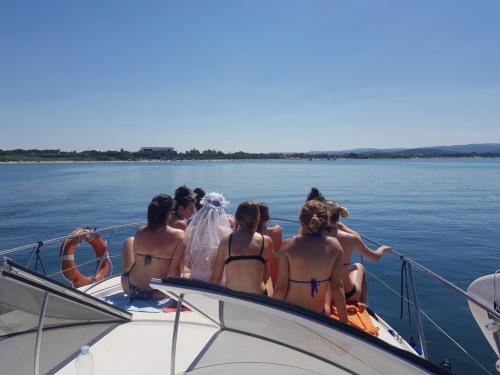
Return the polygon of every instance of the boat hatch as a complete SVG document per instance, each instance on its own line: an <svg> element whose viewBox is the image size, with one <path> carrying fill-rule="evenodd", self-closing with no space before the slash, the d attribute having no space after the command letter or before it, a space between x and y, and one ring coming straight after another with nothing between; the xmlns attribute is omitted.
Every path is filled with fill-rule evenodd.
<svg viewBox="0 0 500 375"><path fill-rule="evenodd" d="M0 266L0 372L5 374L16 373L29 374L52 373L76 356L81 346L95 341L120 324L130 321L131 315L98 299L32 272L6 259Z"/></svg>

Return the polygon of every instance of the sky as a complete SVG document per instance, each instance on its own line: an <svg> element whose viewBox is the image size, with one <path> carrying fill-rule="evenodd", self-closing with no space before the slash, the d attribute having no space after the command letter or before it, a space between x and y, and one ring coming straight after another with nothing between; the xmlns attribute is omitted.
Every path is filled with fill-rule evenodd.
<svg viewBox="0 0 500 375"><path fill-rule="evenodd" d="M136 150L144 146L171 146L180 151L214 149L226 152L298 152L314 150L336 150L371 147L384 148L500 142L500 1L440 0L403 1L399 0L324 0L226 0L171 1L85 0L0 0L0 149L30 148L72 150Z"/></svg>

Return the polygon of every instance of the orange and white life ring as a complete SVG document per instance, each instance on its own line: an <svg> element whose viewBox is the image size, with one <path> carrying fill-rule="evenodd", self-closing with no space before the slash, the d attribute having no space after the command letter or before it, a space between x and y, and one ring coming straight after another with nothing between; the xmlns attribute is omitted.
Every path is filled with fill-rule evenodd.
<svg viewBox="0 0 500 375"><path fill-rule="evenodd" d="M72 232L62 245L60 254L61 260L61 270L65 278L72 283L73 287L80 287L91 284L96 281L100 281L104 279L109 271L111 266L109 258L102 258L107 253L107 243L101 236L94 231L88 228L78 228ZM75 260L75 253L78 246L82 240L87 241L92 247L99 262L99 268L94 276L87 276L82 274L79 270Z"/></svg>

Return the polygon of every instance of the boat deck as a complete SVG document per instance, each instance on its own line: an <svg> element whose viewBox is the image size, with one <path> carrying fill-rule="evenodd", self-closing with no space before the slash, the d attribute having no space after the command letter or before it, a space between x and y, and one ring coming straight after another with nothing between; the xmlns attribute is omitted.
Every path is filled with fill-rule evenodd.
<svg viewBox="0 0 500 375"><path fill-rule="evenodd" d="M193 372L207 374L219 374L226 369L228 373L253 374L257 371L276 374L332 374L332 366L292 347L287 347L272 341L246 335L243 342L241 333L223 330L207 316L203 315L196 311L181 311L175 355L175 373ZM138 374L153 374L169 372L171 364L172 340L176 313L173 308L165 312L157 308L155 312L132 311L135 307L131 307L132 318L131 322L117 326L91 344L91 350L94 360L95 374L123 373ZM121 302L119 298L122 293L119 276L91 286L80 289L102 299ZM390 326L378 317L379 322L373 318L373 324L379 328L379 339L399 348L416 354L404 340L397 341L389 332ZM75 356L58 370L57 374L74 374L75 368ZM158 281L152 281L154 287L172 296L170 288ZM352 373L349 369L338 366L335 372L339 374ZM351 354L347 349L336 354L347 357ZM380 373L370 366L372 373Z"/></svg>

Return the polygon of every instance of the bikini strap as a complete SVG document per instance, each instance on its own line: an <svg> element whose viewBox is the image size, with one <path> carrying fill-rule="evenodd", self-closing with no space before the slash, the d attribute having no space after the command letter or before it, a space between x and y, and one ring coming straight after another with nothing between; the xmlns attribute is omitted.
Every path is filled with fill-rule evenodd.
<svg viewBox="0 0 500 375"><path fill-rule="evenodd" d="M228 250L229 252L229 258L231 258L231 250L232 234L233 234L232 232L229 236Z"/></svg>
<svg viewBox="0 0 500 375"><path fill-rule="evenodd" d="M145 254L137 253L138 256L143 256L145 259L145 264L149 265L152 261L152 259L170 260L174 259L172 258L174 257L169 257L169 258L154 256L147 254ZM174 250L175 252L175 249Z"/></svg>
<svg viewBox="0 0 500 375"><path fill-rule="evenodd" d="M289 279L289 282L292 282L306 284L306 283L311 285L311 297L314 297L315 294L318 293L318 288L319 284L324 283L322 282L330 281L331 278L320 280L318 280L314 278L313 278L308 281L304 281L300 280Z"/></svg>

